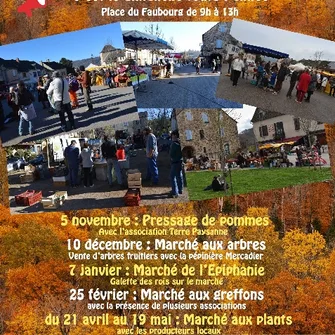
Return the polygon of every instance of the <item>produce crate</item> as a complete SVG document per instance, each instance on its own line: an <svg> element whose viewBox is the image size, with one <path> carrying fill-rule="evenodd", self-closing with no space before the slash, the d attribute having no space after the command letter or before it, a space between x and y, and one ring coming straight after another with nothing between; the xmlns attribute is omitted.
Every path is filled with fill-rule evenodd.
<svg viewBox="0 0 335 335"><path fill-rule="evenodd" d="M131 181L137 181L141 180L141 172L137 169L130 169L132 170L128 170L128 182Z"/></svg>
<svg viewBox="0 0 335 335"><path fill-rule="evenodd" d="M63 205L64 201L68 198L67 192L65 191L59 191L54 194L48 197L42 198L42 201L41 201L44 208L45 209L56 209Z"/></svg>
<svg viewBox="0 0 335 335"><path fill-rule="evenodd" d="M42 191L28 190L27 191L23 193L16 196L15 197L15 201L18 206L31 206L41 201L42 197Z"/></svg>
<svg viewBox="0 0 335 335"><path fill-rule="evenodd" d="M124 197L125 205L128 206L139 206L140 198L140 193L138 189L128 189L128 190L125 196Z"/></svg>
<svg viewBox="0 0 335 335"><path fill-rule="evenodd" d="M128 188L134 189L137 188L141 188L142 184L142 180L141 178L138 180L128 180Z"/></svg>

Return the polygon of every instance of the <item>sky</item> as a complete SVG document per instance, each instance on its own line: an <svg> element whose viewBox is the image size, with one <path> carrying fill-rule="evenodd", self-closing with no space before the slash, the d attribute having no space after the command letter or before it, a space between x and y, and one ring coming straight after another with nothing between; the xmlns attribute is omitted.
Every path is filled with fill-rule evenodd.
<svg viewBox="0 0 335 335"><path fill-rule="evenodd" d="M50 59L50 61L58 61L63 57L74 61L75 60L90 58L93 53L94 57L98 56L103 47L108 43L111 43L114 47L123 49L124 47L120 24L121 23L114 23L93 28L81 30L74 32L67 33L26 41L18 43L6 45L0 47L0 58L7 59L14 59L18 58L22 60L30 60L38 62Z"/></svg>
<svg viewBox="0 0 335 335"><path fill-rule="evenodd" d="M171 36L174 39L176 47L176 51L181 52L189 50L199 50L200 52L202 41L202 35L216 24L216 22L159 22L158 24L164 36L164 40L170 42ZM145 28L150 24L154 24L155 27L157 22L121 22L121 26L122 30L137 30L145 32Z"/></svg>
<svg viewBox="0 0 335 335"><path fill-rule="evenodd" d="M322 51L323 55L322 60L335 61L335 43L324 39L309 36L266 26L236 19L234 19L231 30L231 35L241 42L255 45L272 49L289 54L292 59L299 60L304 58L307 59L313 59L313 56L316 51Z"/></svg>

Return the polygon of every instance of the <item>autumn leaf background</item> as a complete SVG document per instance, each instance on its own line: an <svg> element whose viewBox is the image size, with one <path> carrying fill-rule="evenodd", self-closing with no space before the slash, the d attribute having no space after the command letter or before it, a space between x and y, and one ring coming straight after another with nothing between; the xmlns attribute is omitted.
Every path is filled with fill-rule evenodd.
<svg viewBox="0 0 335 335"><path fill-rule="evenodd" d="M229 319L237 315L290 315L293 319L293 325L270 326L260 325L233 327L229 325L221 328L225 334L330 334L334 332L335 316L335 222L334 182L332 181L217 199L174 206L166 205L149 207L85 210L66 214L70 218L74 216L107 216L111 214L135 217L149 212L152 216L179 216L194 215L200 218L207 214L217 217L224 215L270 216L271 224L267 227L229 229L229 236L205 236L199 241L208 241L236 239L255 240L265 240L267 246L262 264L266 269L265 277L224 277L224 289L242 288L246 290L264 290L264 300L247 302L247 310L226 310ZM49 213L11 216L8 207L9 203L5 151L0 149L0 255L0 335L70 335L99 335L116 334L118 327L70 325L46 326L44 320L49 313L63 318L65 314L88 315L98 313L93 311L87 312L87 301L69 301L69 288L98 288L111 289L108 278L102 277L93 279L69 274L69 259L67 253L67 240L76 238L82 241L97 237L95 229L77 228L72 226L62 227L59 220L63 213ZM22 4L22 0L0 1L0 43L5 44L72 31L109 23L112 19L100 16L100 8L107 5L103 2L49 0L47 8L35 10L31 19L16 10ZM335 2L331 0L270 0L266 2L236 3L232 0L225 2L195 2L192 7L238 6L239 18L335 41ZM333 175L335 178L335 125L325 125ZM136 311L150 316L170 313L174 316L180 315L180 311L149 311ZM147 265L172 265L171 261L159 259L155 261L146 261ZM119 2L114 5L123 7L142 6L133 2ZM117 310L111 314L129 317L133 311ZM134 261L114 261L112 265L132 266ZM228 21L228 17L208 17L209 21ZM163 2L158 5L162 8L173 8L175 3ZM160 290L170 289L169 285L155 284L153 288ZM197 288L212 291L223 287L209 287L205 285ZM121 286L120 289L137 290L138 286ZM214 311L197 311L198 315L209 315ZM185 8L190 6L190 2L183 2L177 5ZM117 236L103 237L109 240L117 240ZM173 236L173 240L183 239L185 236ZM158 3L149 3L148 7L154 8ZM153 242L153 236L142 240ZM183 266L186 261L178 261L178 266ZM129 323L123 327L130 328L134 326ZM186 293L191 287L185 287ZM242 264L254 263L250 261Z"/></svg>

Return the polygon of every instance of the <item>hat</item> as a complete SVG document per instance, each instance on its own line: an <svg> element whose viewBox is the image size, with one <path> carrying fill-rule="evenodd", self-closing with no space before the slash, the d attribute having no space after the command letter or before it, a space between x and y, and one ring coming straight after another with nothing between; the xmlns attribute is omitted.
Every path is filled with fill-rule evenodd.
<svg viewBox="0 0 335 335"><path fill-rule="evenodd" d="M46 74L42 77L47 78L51 77L48 75L50 74Z"/></svg>
<svg viewBox="0 0 335 335"><path fill-rule="evenodd" d="M61 75L59 71L54 71L52 74L52 78L57 78L61 77Z"/></svg>

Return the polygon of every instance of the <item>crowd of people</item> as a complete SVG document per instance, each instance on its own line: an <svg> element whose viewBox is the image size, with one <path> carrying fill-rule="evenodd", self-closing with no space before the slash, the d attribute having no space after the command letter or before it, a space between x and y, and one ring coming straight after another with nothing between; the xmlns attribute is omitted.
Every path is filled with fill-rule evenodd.
<svg viewBox="0 0 335 335"><path fill-rule="evenodd" d="M70 179L70 186L74 188L79 187L78 173L79 175L80 165L82 166L84 187L93 187L93 167L96 160L105 160L107 165L107 178L109 186L119 189L124 189L125 183L120 162L126 159L127 146L106 135L105 135L98 154L88 143L84 143L81 151L77 144L76 140L72 140L70 145L64 149L64 156ZM129 142L131 148L144 145L147 163L147 169L145 181L150 182L151 187L159 185L159 171L157 161L159 153L159 142L150 127L146 127L143 133L139 130ZM178 131L174 131L170 133L171 141L169 148L169 154L171 167L170 171L171 189L170 197L175 198L183 194L184 181L183 170L183 160L181 146ZM113 172L115 174L116 184L115 186L113 182Z"/></svg>
<svg viewBox="0 0 335 335"><path fill-rule="evenodd" d="M18 130L19 136L23 135L26 122L28 126L29 135L34 133L34 124L37 117L34 104L35 100L42 104L43 109L59 115L62 132L75 129L75 124L72 110L79 107L78 94L83 96L87 107L87 111L92 112L94 111L91 95L91 87L97 85L104 85L112 88L119 87L121 78L127 77L128 82L131 75L132 67L127 67L120 65L116 68L102 68L97 70L87 71L83 65L64 77L59 70L46 74L38 78L37 84L33 85L21 81L15 86L9 87L9 92L4 92L0 94L0 129L5 128L5 122L12 121L19 121ZM5 99L11 111L10 115L6 115L1 102ZM67 126L66 115L69 122L69 126ZM37 100L35 95L37 90Z"/></svg>
<svg viewBox="0 0 335 335"><path fill-rule="evenodd" d="M322 71L306 67L296 69L294 65L290 66L284 62L278 63L274 63L262 61L257 63L253 68L252 79L252 83L257 87L261 88L266 91L272 92L273 95L277 95L282 89L284 81L289 77L290 85L286 95L288 98L292 98L292 93L295 88L296 90L296 103L302 103L303 101L310 102L311 97L317 89L324 92L329 82L330 88L329 96L335 97L335 76L330 76L324 75ZM247 60L241 52L238 57L234 59L231 55L228 60L228 72L233 86L237 86L240 77L248 79L249 75L249 65Z"/></svg>

